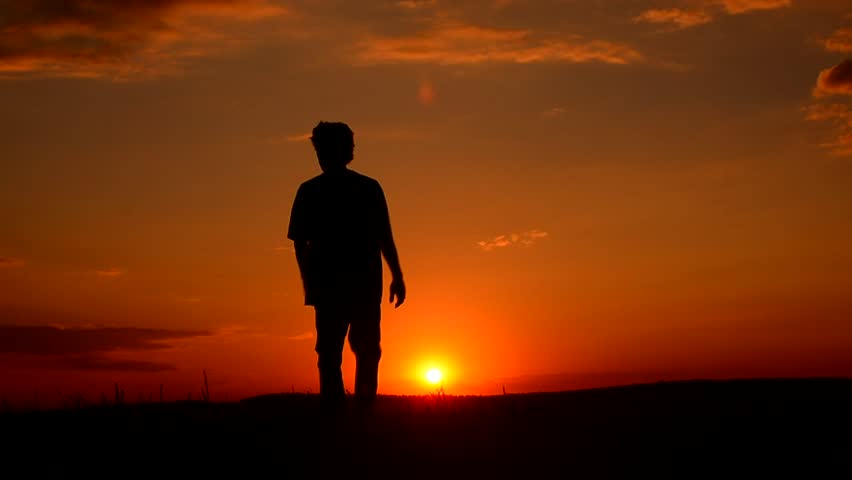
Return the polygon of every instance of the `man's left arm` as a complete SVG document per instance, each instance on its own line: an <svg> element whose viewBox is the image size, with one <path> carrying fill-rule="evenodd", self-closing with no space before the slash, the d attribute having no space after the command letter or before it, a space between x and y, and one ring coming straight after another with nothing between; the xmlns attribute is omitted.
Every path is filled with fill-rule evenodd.
<svg viewBox="0 0 852 480"><path fill-rule="evenodd" d="M379 186L380 227L379 238L379 243L381 251L388 265L392 275L392 280L390 286L390 302L393 303L396 299L394 307L398 307L404 303L406 296L406 287L403 279L403 275L396 246L394 241L390 222L388 205L383 192Z"/></svg>

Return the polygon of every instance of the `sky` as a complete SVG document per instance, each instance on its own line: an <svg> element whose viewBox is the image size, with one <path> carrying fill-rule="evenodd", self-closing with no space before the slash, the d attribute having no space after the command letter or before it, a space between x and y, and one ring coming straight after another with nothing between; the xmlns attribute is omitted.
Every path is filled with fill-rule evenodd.
<svg viewBox="0 0 852 480"><path fill-rule="evenodd" d="M298 184L320 173L308 136L318 121L346 121L355 132L355 170L378 179L385 190L409 295L400 309L384 306L380 394L424 394L438 387L423 381L426 370L439 367L447 394L482 394L568 389L662 380L772 376L852 376L852 77L852 6L846 0L364 0L225 0L87 1L0 0L0 396L16 404L50 404L77 392L93 400L121 384L130 400L163 394L168 399L198 397L205 370L214 401L282 391L318 391L312 310L304 306L298 268L285 230ZM345 384L352 391L354 359L346 347Z"/></svg>

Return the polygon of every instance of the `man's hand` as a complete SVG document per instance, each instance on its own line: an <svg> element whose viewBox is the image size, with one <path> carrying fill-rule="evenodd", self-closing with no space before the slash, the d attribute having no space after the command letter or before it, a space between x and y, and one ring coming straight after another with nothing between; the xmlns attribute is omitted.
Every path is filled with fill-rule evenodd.
<svg viewBox="0 0 852 480"><path fill-rule="evenodd" d="M395 308L397 308L404 303L406 296L406 289L404 281L400 278L397 278L391 281L390 288L390 303L394 303L395 298L396 299Z"/></svg>

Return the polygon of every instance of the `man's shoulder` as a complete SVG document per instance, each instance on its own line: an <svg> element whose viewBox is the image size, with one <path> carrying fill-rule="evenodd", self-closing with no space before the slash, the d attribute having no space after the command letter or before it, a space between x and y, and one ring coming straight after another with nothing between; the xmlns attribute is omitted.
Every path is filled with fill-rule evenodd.
<svg viewBox="0 0 852 480"><path fill-rule="evenodd" d="M341 179L343 183L358 186L355 188L372 190L381 189L380 183L375 179L352 169L347 169L342 175L333 177L328 175L329 182L337 184ZM320 178L325 176L321 174L318 182L324 182L324 179Z"/></svg>
<svg viewBox="0 0 852 480"><path fill-rule="evenodd" d="M323 190L325 188L325 180L322 174L320 174L302 182L298 188L297 195L302 196L312 196Z"/></svg>
<svg viewBox="0 0 852 480"><path fill-rule="evenodd" d="M372 182L376 182L376 180L362 173L352 169L345 169L345 174L348 179L352 181L358 181L367 183Z"/></svg>
<svg viewBox="0 0 852 480"><path fill-rule="evenodd" d="M315 176L301 183L300 187L299 188L301 189L310 188L322 183L322 174Z"/></svg>
<svg viewBox="0 0 852 480"><path fill-rule="evenodd" d="M379 181L373 178L353 170L349 170L350 174L354 181L358 182L368 187L373 188L377 188L381 189Z"/></svg>
<svg viewBox="0 0 852 480"><path fill-rule="evenodd" d="M354 170L348 170L341 175L340 173L331 174L323 173L303 182L298 189L303 192L320 191L327 189L335 189L339 188L344 184L355 185L358 189L381 190L380 183L375 179Z"/></svg>

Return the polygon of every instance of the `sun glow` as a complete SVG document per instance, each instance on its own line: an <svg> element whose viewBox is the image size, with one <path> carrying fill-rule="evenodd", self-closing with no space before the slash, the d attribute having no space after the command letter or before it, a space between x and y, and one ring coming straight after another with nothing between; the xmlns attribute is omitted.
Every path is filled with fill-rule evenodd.
<svg viewBox="0 0 852 480"><path fill-rule="evenodd" d="M425 377L428 382L432 384L437 384L441 382L443 378L442 372L438 368L433 368L426 371Z"/></svg>

